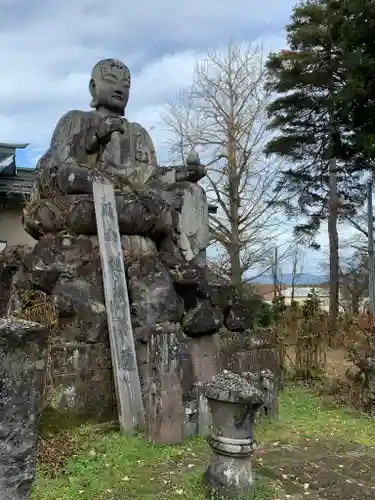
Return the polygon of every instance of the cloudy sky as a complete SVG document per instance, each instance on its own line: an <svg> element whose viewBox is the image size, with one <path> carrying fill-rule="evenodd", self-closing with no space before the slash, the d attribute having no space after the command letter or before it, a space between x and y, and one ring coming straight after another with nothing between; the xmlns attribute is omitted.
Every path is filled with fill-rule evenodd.
<svg viewBox="0 0 375 500"><path fill-rule="evenodd" d="M191 82L195 58L209 46L225 46L232 36L238 41L262 40L266 49L282 49L285 45L283 28L290 15L295 0L204 0L175 1L161 0L155 2L148 0L65 0L60 2L48 0L0 0L0 59L3 67L0 83L0 141L30 142L30 148L19 158L26 167L40 151L46 148L53 128L61 114L75 108L88 109L89 101L88 86L89 74L94 63L100 59L110 57L121 59L131 68L133 79L132 90L128 113L131 119L138 121L151 131L160 156L164 134L158 125L160 108L182 88Z"/></svg>
<svg viewBox="0 0 375 500"><path fill-rule="evenodd" d="M46 149L54 126L61 115L70 109L89 109L88 81L92 66L100 59L108 57L118 58L130 66L133 79L128 116L146 127L153 137L160 159L165 155L165 132L160 123L160 111L167 100L173 99L180 89L191 84L195 59L210 46L225 47L232 36L239 42L262 41L265 51L285 48L284 27L289 19L295 0L193 0L177 2L170 0L135 0L131 1L119 0L0 0L0 58L2 65L2 77L0 81L0 141L29 142L31 146L17 157L20 166L34 166L37 158Z"/></svg>

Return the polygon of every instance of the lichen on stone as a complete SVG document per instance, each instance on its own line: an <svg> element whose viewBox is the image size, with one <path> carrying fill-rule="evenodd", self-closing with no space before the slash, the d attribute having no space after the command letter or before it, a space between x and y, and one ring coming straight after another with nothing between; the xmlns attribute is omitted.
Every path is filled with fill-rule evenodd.
<svg viewBox="0 0 375 500"><path fill-rule="evenodd" d="M230 371L224 370L218 374L210 381L205 384L205 392L207 397L215 397L215 393L218 399L222 399L225 394L228 400L250 400L254 402L262 402L262 394L257 387L244 377Z"/></svg>

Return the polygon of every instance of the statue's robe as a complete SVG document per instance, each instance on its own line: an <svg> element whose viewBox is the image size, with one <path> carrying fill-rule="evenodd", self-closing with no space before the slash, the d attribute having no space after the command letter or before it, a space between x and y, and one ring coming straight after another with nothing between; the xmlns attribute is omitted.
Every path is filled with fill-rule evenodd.
<svg viewBox="0 0 375 500"><path fill-rule="evenodd" d="M178 192L182 200L179 217L179 248L185 259L189 261L204 251L209 242L207 201L203 189L197 184L189 182L176 182L175 168L158 168L154 145L148 132L139 124L130 122L123 117L124 133L114 132L109 142L103 149L93 153L90 146L95 142L95 135L100 123L105 117L95 111L88 112L77 110L72 110L65 114L59 121L53 133L49 149L37 163L37 181L34 199L43 198L52 198L59 195L92 194L92 181L88 173L95 169L125 181L121 183L121 192L130 191L133 186L147 190L157 180L161 187L175 185L169 192Z"/></svg>

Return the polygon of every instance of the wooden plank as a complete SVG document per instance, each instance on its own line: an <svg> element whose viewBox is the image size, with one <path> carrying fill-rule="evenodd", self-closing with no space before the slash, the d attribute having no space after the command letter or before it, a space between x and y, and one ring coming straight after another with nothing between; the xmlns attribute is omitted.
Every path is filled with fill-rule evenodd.
<svg viewBox="0 0 375 500"><path fill-rule="evenodd" d="M114 190L112 185L96 179L93 183L94 202L100 250L109 335L120 425L121 430L127 432L136 428L144 430L145 422L143 404L131 320L128 293L117 213Z"/></svg>

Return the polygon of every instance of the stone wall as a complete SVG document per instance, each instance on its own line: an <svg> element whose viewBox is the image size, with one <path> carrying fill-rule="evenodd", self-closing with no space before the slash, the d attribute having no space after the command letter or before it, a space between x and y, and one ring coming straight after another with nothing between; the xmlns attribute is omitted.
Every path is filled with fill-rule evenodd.
<svg viewBox="0 0 375 500"><path fill-rule="evenodd" d="M253 330L248 330L242 333L223 332L220 339L219 356L220 370L230 370L237 374L246 374L258 387L263 393L264 403L260 414L270 419L277 418L278 414L278 392L281 387L281 366L280 347L278 341L277 330L270 328L258 328Z"/></svg>
<svg viewBox="0 0 375 500"><path fill-rule="evenodd" d="M96 237L84 236L71 237L58 235L51 235L36 243L35 248L23 247L8 248L0 263L0 311L3 316L10 313L21 318L38 321L50 327L49 350L49 363L47 369L46 403L55 409L93 415L99 418L112 418L116 413L116 406L107 328L107 320L103 292L99 250Z"/></svg>
<svg viewBox="0 0 375 500"><path fill-rule="evenodd" d="M219 350L220 370L227 369L239 374L250 371L257 372L268 369L280 378L280 360L279 349L276 330L269 328L258 328L240 333L227 332L223 331L220 337Z"/></svg>

